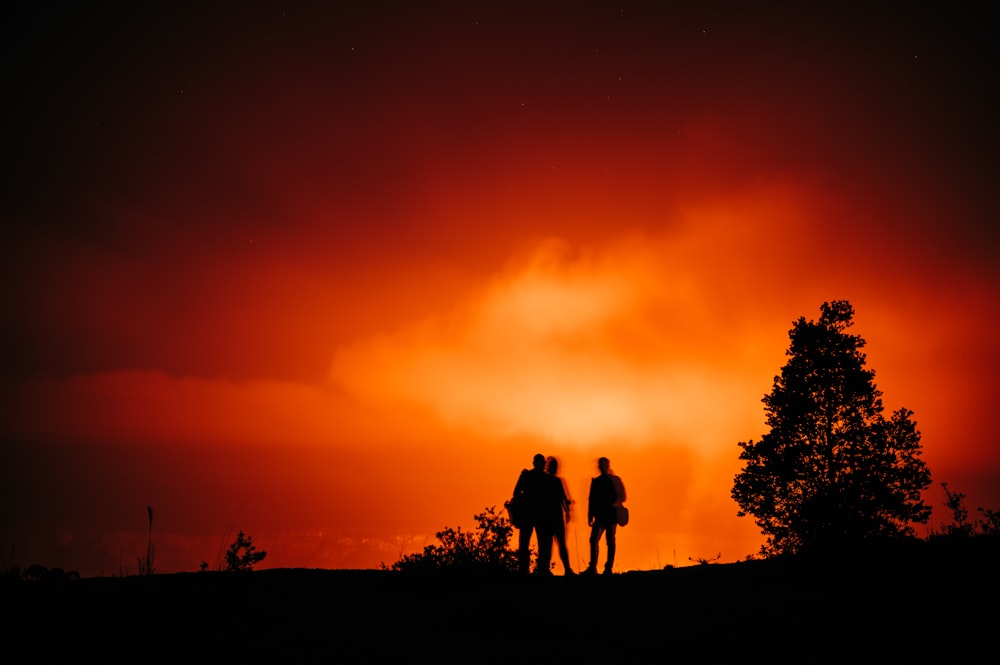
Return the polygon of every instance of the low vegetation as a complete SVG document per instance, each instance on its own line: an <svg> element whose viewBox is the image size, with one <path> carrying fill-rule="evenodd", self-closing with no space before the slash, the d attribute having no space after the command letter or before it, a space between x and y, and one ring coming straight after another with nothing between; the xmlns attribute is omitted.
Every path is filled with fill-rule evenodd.
<svg viewBox="0 0 1000 665"><path fill-rule="evenodd" d="M264 560L267 555L267 551L257 551L251 537L247 535L241 530L237 535L236 539L229 547L225 554L226 570L230 572L251 572L256 564Z"/></svg>
<svg viewBox="0 0 1000 665"><path fill-rule="evenodd" d="M982 519L970 519L968 510L965 505L966 494L951 491L946 483L940 483L946 495L945 505L951 513L952 521L939 530L934 532L929 536L929 540L934 541L948 540L955 541L981 539L1000 539L1000 510L986 509L979 507L978 512L982 515Z"/></svg>
<svg viewBox="0 0 1000 665"><path fill-rule="evenodd" d="M488 573L504 573L517 571L518 566L516 553L509 545L514 526L492 506L474 516L478 526L475 531L463 531L461 527L455 528L447 527L435 535L439 543L426 546L422 552L404 555L389 567L382 563L382 569L409 572L434 572L438 571Z"/></svg>

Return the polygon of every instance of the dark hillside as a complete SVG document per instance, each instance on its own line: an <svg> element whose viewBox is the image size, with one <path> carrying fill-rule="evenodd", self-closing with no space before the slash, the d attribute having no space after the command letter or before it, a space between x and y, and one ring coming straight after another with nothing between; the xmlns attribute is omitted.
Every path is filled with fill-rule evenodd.
<svg viewBox="0 0 1000 665"><path fill-rule="evenodd" d="M996 600L1000 591L997 551L993 546L973 551L846 559L835 563L816 561L755 561L625 573L606 578L463 577L446 574L415 576L386 571L275 569L243 574L210 572L57 581L6 579L3 587L6 645L16 663L96 659L106 662L170 657L294 661L336 660L358 662L405 660L472 663L507 662L525 649L548 660L586 662L613 656L632 663L688 655L704 663L734 659L770 662L856 662L860 659L905 663L993 662L1000 613Z"/></svg>

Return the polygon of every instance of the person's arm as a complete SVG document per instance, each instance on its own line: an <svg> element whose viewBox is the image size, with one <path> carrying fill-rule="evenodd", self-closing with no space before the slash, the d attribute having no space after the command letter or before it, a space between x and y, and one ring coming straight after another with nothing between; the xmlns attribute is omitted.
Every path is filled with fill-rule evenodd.
<svg viewBox="0 0 1000 665"><path fill-rule="evenodd" d="M571 501L568 496L565 481L560 477L561 497L561 503L564 513L564 521L568 523L570 521Z"/></svg>
<svg viewBox="0 0 1000 665"><path fill-rule="evenodd" d="M525 472L526 471L522 470L515 485L512 496L516 498L524 489L525 477Z"/></svg>
<svg viewBox="0 0 1000 665"><path fill-rule="evenodd" d="M610 484L609 485L609 500L616 506L620 505L624 502L626 497L624 485L620 478L616 475L609 475Z"/></svg>
<svg viewBox="0 0 1000 665"><path fill-rule="evenodd" d="M592 478L588 498L588 525L593 526L595 517L594 512L594 498L595 482Z"/></svg>

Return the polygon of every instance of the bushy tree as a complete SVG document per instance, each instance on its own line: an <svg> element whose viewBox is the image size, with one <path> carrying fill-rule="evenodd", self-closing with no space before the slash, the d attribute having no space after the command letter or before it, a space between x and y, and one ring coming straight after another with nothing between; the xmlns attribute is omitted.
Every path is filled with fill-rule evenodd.
<svg viewBox="0 0 1000 665"><path fill-rule="evenodd" d="M250 536L245 535L243 531L239 531L236 539L229 547L225 554L226 570L232 572L248 572L252 571L254 566L265 558L267 554L266 551L257 551Z"/></svg>
<svg viewBox="0 0 1000 665"><path fill-rule="evenodd" d="M448 527L436 534L439 544L426 546L421 552L403 556L389 567L390 571L423 572L431 571L504 573L516 571L518 566L516 552L509 547L513 527L507 519L495 511L495 507L489 507L474 517L478 526L475 532L462 531L461 526L456 529Z"/></svg>
<svg viewBox="0 0 1000 665"><path fill-rule="evenodd" d="M875 387L874 372L866 368L865 340L846 331L853 325L854 309L847 300L823 303L818 323L800 318L790 331L789 359L774 380L772 391L763 398L769 431L759 439L738 443L745 466L735 477L732 495L739 507L738 516L752 515L767 539L761 553L769 555L847 546L885 537L913 536L913 524L926 523L932 510L922 502L921 494L930 484L930 473L921 458L920 434L909 410L901 408L885 419L880 391Z"/></svg>

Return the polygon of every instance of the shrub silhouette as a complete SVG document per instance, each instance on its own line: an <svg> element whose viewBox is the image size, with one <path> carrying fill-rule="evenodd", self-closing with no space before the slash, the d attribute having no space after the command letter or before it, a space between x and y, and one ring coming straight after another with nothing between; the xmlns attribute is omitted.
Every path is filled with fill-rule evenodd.
<svg viewBox="0 0 1000 665"><path fill-rule="evenodd" d="M515 572L518 568L517 553L509 546L513 527L507 519L495 511L495 505L474 516L478 526L474 533L448 527L436 534L439 544L426 546L422 552L403 556L388 568L393 571L416 572L445 571L454 572L499 573Z"/></svg>
<svg viewBox="0 0 1000 665"><path fill-rule="evenodd" d="M931 538L958 540L971 539L979 537L990 538L995 538L1000 535L1000 510L986 509L979 507L978 512L983 516L983 520L969 520L969 510L965 507L966 494L949 490L948 483L944 482L940 484L946 495L945 507L951 512L952 522L944 526L943 532L936 532L932 534Z"/></svg>
<svg viewBox="0 0 1000 665"><path fill-rule="evenodd" d="M945 533L950 536L967 538L974 535L976 528L976 524L969 521L969 514L964 504L965 494L958 492L952 492L948 487L948 483L940 483L946 495L945 505L951 512L953 521L945 527Z"/></svg>
<svg viewBox="0 0 1000 665"><path fill-rule="evenodd" d="M267 553L264 551L257 552L250 536L245 535L243 531L239 531L236 539L230 546L225 554L226 570L232 572L248 572L252 571L254 566L265 558Z"/></svg>
<svg viewBox="0 0 1000 665"><path fill-rule="evenodd" d="M979 507L978 511L982 514L984 519L980 522L981 534L994 537L1000 537L1000 510L986 509Z"/></svg>
<svg viewBox="0 0 1000 665"><path fill-rule="evenodd" d="M735 478L732 495L739 507L738 516L752 515L767 540L760 553L766 555L839 549L886 538L914 536L913 523L927 523L931 509L922 502L921 492L930 485L930 474L921 458L920 436L909 410L901 408L885 419L881 395L874 383L874 371L865 368L864 339L846 332L853 323L854 308L846 300L822 304L819 322L798 319L790 333L789 359L763 401L770 430L757 441L739 442L746 465Z"/></svg>
<svg viewBox="0 0 1000 665"><path fill-rule="evenodd" d="M68 580L78 580L80 577L78 572L74 570L68 570L58 567L49 568L40 564L31 564L23 573L16 567L10 568L5 574L12 579L22 579L26 581L37 582L60 582Z"/></svg>

